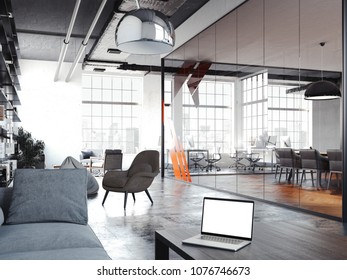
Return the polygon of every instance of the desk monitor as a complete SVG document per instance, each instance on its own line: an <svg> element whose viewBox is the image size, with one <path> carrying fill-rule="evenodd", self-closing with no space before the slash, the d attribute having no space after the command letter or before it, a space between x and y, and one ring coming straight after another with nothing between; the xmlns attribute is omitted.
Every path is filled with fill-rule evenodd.
<svg viewBox="0 0 347 280"><path fill-rule="evenodd" d="M291 147L291 143L290 136L281 136L280 141L281 139L281 147Z"/></svg>
<svg viewBox="0 0 347 280"><path fill-rule="evenodd" d="M187 141L190 148L193 148L194 146L194 140L193 136L189 135L187 136L186 137L186 141Z"/></svg>
<svg viewBox="0 0 347 280"><path fill-rule="evenodd" d="M267 141L268 145L271 145L276 146L277 140L277 136L269 136Z"/></svg>

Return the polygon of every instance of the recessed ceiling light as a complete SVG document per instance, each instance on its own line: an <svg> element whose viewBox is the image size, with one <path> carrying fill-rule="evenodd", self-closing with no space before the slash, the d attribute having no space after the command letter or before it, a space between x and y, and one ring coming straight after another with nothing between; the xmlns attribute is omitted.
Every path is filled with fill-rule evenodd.
<svg viewBox="0 0 347 280"><path fill-rule="evenodd" d="M107 69L103 68L94 68L93 71L98 72L103 72Z"/></svg>
<svg viewBox="0 0 347 280"><path fill-rule="evenodd" d="M115 54L119 54L122 52L118 49L113 48L109 48L107 51L107 53Z"/></svg>

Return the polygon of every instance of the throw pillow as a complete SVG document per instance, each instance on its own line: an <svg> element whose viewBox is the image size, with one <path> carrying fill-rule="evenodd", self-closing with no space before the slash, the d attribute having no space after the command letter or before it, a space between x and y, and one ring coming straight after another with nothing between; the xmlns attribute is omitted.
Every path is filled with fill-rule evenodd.
<svg viewBox="0 0 347 280"><path fill-rule="evenodd" d="M4 216L1 206L0 209L0 227L4 222Z"/></svg>
<svg viewBox="0 0 347 280"><path fill-rule="evenodd" d="M13 192L8 217L6 221L7 224L36 223L34 222L67 222L81 224L87 224L88 219L87 204L87 169L60 169L56 170L52 169L16 169L14 176Z"/></svg>
<svg viewBox="0 0 347 280"><path fill-rule="evenodd" d="M86 150L88 151L81 151L82 155L83 160L84 159L88 159L93 156L95 156L94 152L90 150Z"/></svg>

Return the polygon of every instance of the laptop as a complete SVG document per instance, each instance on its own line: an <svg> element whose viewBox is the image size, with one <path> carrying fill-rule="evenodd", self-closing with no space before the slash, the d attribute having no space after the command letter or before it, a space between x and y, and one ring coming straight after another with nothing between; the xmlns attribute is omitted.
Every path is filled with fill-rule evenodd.
<svg viewBox="0 0 347 280"><path fill-rule="evenodd" d="M205 197L203 200L202 218L201 225L201 233L182 241L183 244L194 245L237 251L251 243L253 232L254 208L254 201L234 199L219 198Z"/></svg>

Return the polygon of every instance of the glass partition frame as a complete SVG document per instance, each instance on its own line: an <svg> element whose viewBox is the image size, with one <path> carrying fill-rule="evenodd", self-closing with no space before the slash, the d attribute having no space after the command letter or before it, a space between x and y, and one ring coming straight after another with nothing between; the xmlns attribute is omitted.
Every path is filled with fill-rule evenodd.
<svg viewBox="0 0 347 280"><path fill-rule="evenodd" d="M222 21L238 22L232 28L237 29L229 32L235 35L236 52L234 64L217 61L210 67L210 72L203 78L213 80L215 90L224 78L233 79L233 94L230 98L231 108L231 124L220 129L230 132L230 146L222 152L224 160L220 161L226 171L221 172L216 169L209 173L199 172L192 177L194 183L205 186L266 200L341 220L342 214L342 193L338 186L338 180L333 176L333 185L328 187L326 178L329 174L323 174L323 186L314 185L308 174L304 177L301 169L297 178L287 181L284 169L280 181L273 150L268 151L261 156L270 166L249 171L249 167L241 166L236 170L232 167L236 150L240 149L250 153L258 140L265 135L278 137L276 148L283 147L281 137L290 137L290 148L300 155L300 149L313 148L325 156L328 149L341 149L342 117L340 100L330 103L313 103L303 98L305 88L310 82L320 78L321 71L301 68L309 51L319 59L319 55L302 42L309 23L300 25L299 21L307 11L310 0L292 1L291 16L297 23L290 32L297 36L297 48L289 49L282 49L277 54L272 46L267 46L270 39L276 37L272 33L276 27L265 30L268 25L266 16L268 7L275 1L266 0L262 1L249 1L232 12L229 19L223 18ZM242 63L242 57L238 57L237 49L241 47L242 42L240 32L247 32L254 24L249 27L241 26L247 21L244 17L240 22L239 16L251 8L255 9L252 22L262 23L262 30L258 29L260 42L253 45L263 46L262 51L258 51L252 59L248 58L252 64ZM187 124L194 121L198 124L200 115L192 113L189 106L194 106L188 94L185 101L179 103L180 110L170 109L171 114L182 112L182 118L175 118L182 122L177 127L185 127L177 133L184 139L191 131L197 138L207 139L200 129L190 130ZM186 60L185 53L193 53L192 45L198 55L196 62L204 60L198 39L207 37L201 34L164 59L164 68L175 65L178 69ZM199 149L215 150L221 144L217 141L208 143L203 141L197 141ZM325 71L326 76L341 82L341 68L336 71ZM209 58L219 59L218 41L214 41ZM283 63L279 65L273 65L273 58L277 55L281 56ZM333 126L334 134L326 134L324 125ZM207 29L210 35L213 30L217 33L220 29L212 26ZM342 61L342 51L335 53ZM164 72L173 79L175 74ZM215 113L215 118L211 123L219 122ZM220 33L210 37L220 38ZM201 86L202 93L205 86ZM243 164L250 164L244 160ZM166 176L171 176L169 171Z"/></svg>

